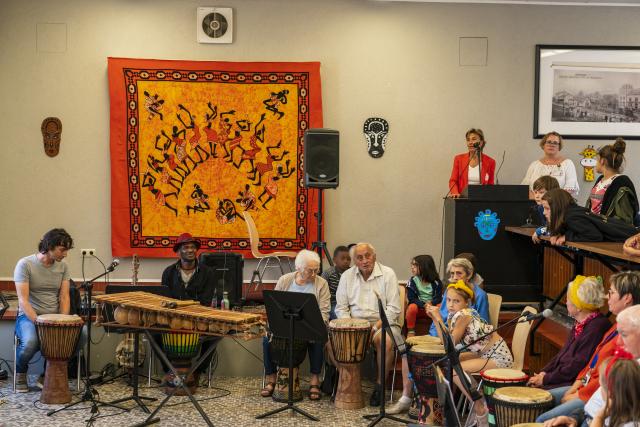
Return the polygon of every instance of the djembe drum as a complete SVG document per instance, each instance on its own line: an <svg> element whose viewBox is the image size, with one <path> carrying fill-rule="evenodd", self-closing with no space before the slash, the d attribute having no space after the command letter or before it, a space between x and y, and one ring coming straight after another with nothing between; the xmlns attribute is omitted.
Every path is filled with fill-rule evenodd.
<svg viewBox="0 0 640 427"><path fill-rule="evenodd" d="M359 409L364 407L364 401L362 397L360 363L364 360L371 336L371 325L366 319L343 318L330 321L329 326L329 336L334 357L339 373L338 387L335 398L335 407L343 409Z"/></svg>
<svg viewBox="0 0 640 427"><path fill-rule="evenodd" d="M433 344L440 345L442 344L442 340L436 336L424 335L422 336L413 336L406 338L405 342L406 346L411 347L417 345L422 345L426 344L429 345Z"/></svg>
<svg viewBox="0 0 640 427"><path fill-rule="evenodd" d="M496 425L494 406L492 396L496 389L509 386L525 386L529 377L523 372L518 370L501 368L492 369L486 370L481 373L483 390L489 412L488 419L489 426L495 427Z"/></svg>
<svg viewBox="0 0 640 427"><path fill-rule="evenodd" d="M68 362L75 352L84 322L78 315L52 314L44 314L38 316L35 322L39 339L41 353L47 361L44 384L40 399L43 404L63 404L71 401L71 394L69 389L67 372Z"/></svg>
<svg viewBox="0 0 640 427"><path fill-rule="evenodd" d="M526 387L504 387L496 390L492 396L494 403L497 427L510 427L517 424L528 423L534 422L538 416L547 411L553 407L553 397L548 391L536 388Z"/></svg>
<svg viewBox="0 0 640 427"><path fill-rule="evenodd" d="M438 393L435 372L435 367L434 362L442 358L446 353L443 344L421 344L411 346L407 354L407 361L417 390L420 398L420 408L418 418L419 423L423 424L427 423L427 418L431 418L432 423L438 425L443 425L443 413L438 398ZM450 364L448 358L438 364L441 368L446 378L448 378L450 370Z"/></svg>
<svg viewBox="0 0 640 427"><path fill-rule="evenodd" d="M181 381L185 384L191 394L195 393L198 385L196 378L193 374L186 377L192 365L192 359L198 355L200 347L200 340L199 334L191 333L162 333L162 346L165 354L179 375L178 379L173 372L167 372L164 377L164 381L165 385L164 390L166 394L172 393L179 396L187 395L186 391L180 386ZM172 391L177 388L174 392Z"/></svg>
<svg viewBox="0 0 640 427"><path fill-rule="evenodd" d="M294 339L293 344L293 366L289 366L289 342L288 338L272 336L270 342L270 349L272 360L278 365L278 369L275 387L272 396L272 400L280 402L287 402L289 393L289 375L293 375L293 401L302 401L303 395L299 383L299 365L304 361L307 351L308 343L303 340Z"/></svg>

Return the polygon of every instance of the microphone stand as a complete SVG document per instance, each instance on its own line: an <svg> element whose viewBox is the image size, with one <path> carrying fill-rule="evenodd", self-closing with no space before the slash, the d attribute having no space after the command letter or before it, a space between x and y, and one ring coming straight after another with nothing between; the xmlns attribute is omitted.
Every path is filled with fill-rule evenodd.
<svg viewBox="0 0 640 427"><path fill-rule="evenodd" d="M484 141L481 141L476 149L476 154L478 158L478 162L479 180L480 185L485 185L483 184L482 163L482 154L484 146Z"/></svg>
<svg viewBox="0 0 640 427"><path fill-rule="evenodd" d="M69 409L80 403L91 401L91 417L86 420L88 426L92 425L99 413L99 406L108 406L123 410L128 412L130 409L110 403L98 400L99 393L94 388L90 380L91 344L91 322L92 310L91 306L93 282L115 270L116 264L112 264L101 274L89 280L82 283L81 287L84 291L84 305L87 311L85 321L85 325L87 329L87 346L86 351L85 374L83 381L85 385L85 391L79 401L67 405L61 408L47 412L47 416L51 416L60 411Z"/></svg>
<svg viewBox="0 0 640 427"><path fill-rule="evenodd" d="M386 342L387 330L391 333L390 325L386 316L382 302L379 296L377 296L380 317L382 324L381 331L380 352L381 356L379 369L381 393L382 393L379 414L365 415L362 417L373 421L367 427L372 427L384 419L388 419L405 424L411 423L410 421L391 415L386 414L385 409L385 404L386 400L385 396L386 364Z"/></svg>
<svg viewBox="0 0 640 427"><path fill-rule="evenodd" d="M8 309L10 305L9 304L1 291L0 292L0 318L1 320L5 313ZM4 379L8 378L8 371L3 369L0 369L0 380L4 380Z"/></svg>

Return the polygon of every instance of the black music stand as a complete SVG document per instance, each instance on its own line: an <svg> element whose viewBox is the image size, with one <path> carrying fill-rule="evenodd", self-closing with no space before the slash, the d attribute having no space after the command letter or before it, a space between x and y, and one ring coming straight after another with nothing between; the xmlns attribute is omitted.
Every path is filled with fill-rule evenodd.
<svg viewBox="0 0 640 427"><path fill-rule="evenodd" d="M2 318L9 307L9 304L1 291L0 292L0 319L3 319ZM8 373L5 369L0 369L0 380L4 380L4 379L8 378Z"/></svg>
<svg viewBox="0 0 640 427"><path fill-rule="evenodd" d="M382 322L381 335L381 343L380 348L381 358L379 367L381 383L380 385L382 394L380 406L380 410L378 414L365 415L363 418L373 420L367 427L372 427L384 419L389 419L398 422L406 424L410 423L410 421L391 415L386 414L385 409L385 404L386 400L385 396L386 380L385 370L386 362L386 340L387 330L391 334L392 342L396 344L382 302L379 296L377 296L380 318ZM401 354L405 352L402 350Z"/></svg>
<svg viewBox="0 0 640 427"><path fill-rule="evenodd" d="M294 339L326 343L328 338L326 326L322 318L316 297L312 294L292 292L264 290L263 293L270 329L276 336L288 338L289 358L289 369L293 369L293 345ZM290 371L287 405L257 416L256 419L262 419L287 410L291 410L303 415L312 421L320 421L316 418L293 404L293 376Z"/></svg>
<svg viewBox="0 0 640 427"><path fill-rule="evenodd" d="M139 341L140 331L135 329L134 333L134 365L131 385L133 389L131 396L118 399L108 403L115 404L133 400L146 414L151 413L142 400L156 401L156 398L139 395L139 377L144 375L139 373ZM169 297L170 293L169 289L164 286L118 285L108 285L105 289L105 294L107 294L142 291L151 293L157 295ZM110 322L114 320L112 306L107 304L105 307L106 311L105 318ZM125 333L130 331L124 329L107 327L106 330L109 331L113 330L118 333Z"/></svg>

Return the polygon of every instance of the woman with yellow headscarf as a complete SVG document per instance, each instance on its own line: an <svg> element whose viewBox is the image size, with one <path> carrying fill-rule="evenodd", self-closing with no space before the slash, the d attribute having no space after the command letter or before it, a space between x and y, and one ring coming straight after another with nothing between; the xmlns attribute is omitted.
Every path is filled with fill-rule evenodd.
<svg viewBox="0 0 640 427"><path fill-rule="evenodd" d="M569 284L567 294L567 309L569 316L574 319L575 323L564 346L555 357L548 362L541 372L534 375L529 379L529 386L539 387L550 389L571 385L581 370L586 365L604 334L611 326L609 320L600 313L599 309L603 305L605 296L601 277L591 276L587 277L579 275Z"/></svg>

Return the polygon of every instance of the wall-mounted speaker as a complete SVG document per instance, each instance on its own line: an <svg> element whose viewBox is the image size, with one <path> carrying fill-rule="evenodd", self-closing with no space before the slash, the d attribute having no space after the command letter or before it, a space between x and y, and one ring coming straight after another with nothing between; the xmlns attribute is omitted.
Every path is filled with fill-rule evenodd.
<svg viewBox="0 0 640 427"><path fill-rule="evenodd" d="M304 160L305 186L311 188L334 188L338 187L339 177L339 131L330 129L310 129L305 132L304 139Z"/></svg>
<svg viewBox="0 0 640 427"><path fill-rule="evenodd" d="M196 23L197 39L199 43L232 43L233 39L233 8L208 7L197 7L197 21Z"/></svg>

